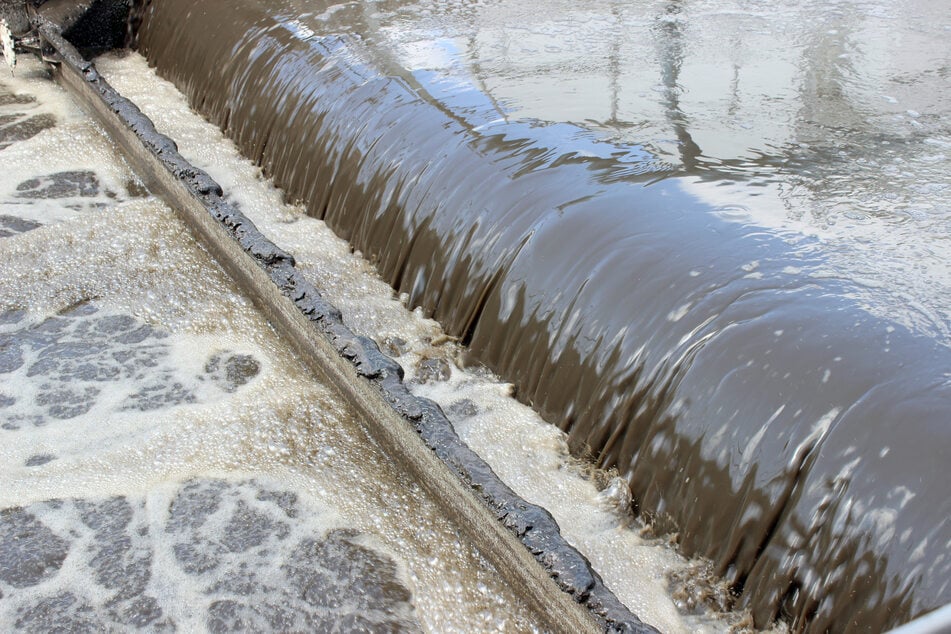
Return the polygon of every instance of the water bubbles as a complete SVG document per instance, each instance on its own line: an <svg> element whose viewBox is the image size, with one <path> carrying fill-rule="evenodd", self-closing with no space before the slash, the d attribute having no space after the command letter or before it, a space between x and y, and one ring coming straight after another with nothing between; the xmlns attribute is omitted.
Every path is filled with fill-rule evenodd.
<svg viewBox="0 0 951 634"><path fill-rule="evenodd" d="M37 598L5 591L0 623L9 627L30 611L33 625L53 627L52 614L76 627L125 629L135 623L160 629L172 621L184 629L214 628L241 620L276 629L315 629L314 610L282 590L298 561L314 561L313 552L327 556L329 574L340 582L320 592L322 598L340 591L359 608L333 620L366 629L384 628L392 615L409 630L417 617L428 625L447 622L469 631L486 610L522 631L532 628L527 608L505 601L508 591L487 565L465 547L431 502L369 444L350 411L310 376L250 306L190 240L165 207L151 198L110 201L110 214L82 217L64 214L53 223L0 241L0 337L15 336L18 356L9 360L5 379L16 374L16 398L3 392L0 420L34 412L45 425L17 419L18 430L0 430L30 440L0 446L0 507L27 506L60 538L68 541L70 556L57 568L58 555L49 559L56 594ZM116 538L130 538L139 557L130 578L150 577L148 593L135 586L135 602L121 602L117 621L97 622L114 595L112 577L100 583L93 553L110 548L110 538L96 536L76 508L111 517L110 503L130 510L133 520ZM173 528L166 522L172 507L191 488L220 491L207 498L222 511L202 524L210 533ZM31 397L43 391L37 377L64 385L84 385L99 392L76 391L76 398ZM45 411L71 400L91 408L59 420ZM76 303L96 308L88 314L55 314ZM469 581L491 589L489 598L469 596ZM229 596L247 592L249 611L243 613ZM298 498L292 522L279 499ZM116 546L117 559L100 558L117 566L126 551ZM110 168L93 167L102 184ZM383 607L364 604L383 593ZM366 613L377 613L378 621L363 623ZM425 565L438 552L440 566ZM307 538L309 551L295 551Z"/></svg>
<svg viewBox="0 0 951 634"><path fill-rule="evenodd" d="M352 419L294 379L280 381L277 375L295 362L268 356L259 377L248 384L255 397L241 401L245 416L214 409L201 424L211 437L202 460L218 455L234 468L260 468L272 473L293 474L310 495L336 505L352 527L377 535L385 548L407 565L406 584L413 589L417 615L426 629L437 631L470 630L487 617L506 631L530 631L535 627L494 578L471 546L461 541L405 477L356 442L362 435ZM638 556L647 546L632 532L621 532L624 520L604 506L593 483L566 461L568 453L562 433L510 399L513 388L484 373L461 373L452 363L451 372L438 371L436 379L414 387L420 395L433 396L445 407L468 400L475 407L460 406L466 418L456 429L519 493L552 509L570 540L581 545L598 569L625 598L653 605L655 621L670 632L686 629L673 609L660 573L674 556L662 549L660 554ZM104 75L170 129L187 153L226 187L258 226L283 247L293 251L303 271L327 289L328 298L343 309L348 325L370 336L402 339L399 360L410 373L421 360L432 357L436 326L419 311L412 319L407 313L408 294L394 300L391 290L377 278L366 278L367 267L321 223L284 204L278 192L256 193L246 180L256 181L253 168L230 147L220 146L220 132L193 118L179 96L161 97L165 84L154 84L145 63L134 57L101 65ZM278 394L293 401L296 407L270 409L252 406L254 398L276 399ZM213 444L244 434L240 449L218 450ZM232 324L213 322L208 327L216 333ZM294 448L290 456L278 456L282 447ZM300 218L292 226L283 221L290 215ZM189 330L199 320L182 322ZM314 398L318 407L304 405Z"/></svg>
<svg viewBox="0 0 951 634"><path fill-rule="evenodd" d="M626 517L631 512L632 496L628 482L620 477L614 477L609 482L605 488L598 494L599 499L609 508L619 513L622 517Z"/></svg>

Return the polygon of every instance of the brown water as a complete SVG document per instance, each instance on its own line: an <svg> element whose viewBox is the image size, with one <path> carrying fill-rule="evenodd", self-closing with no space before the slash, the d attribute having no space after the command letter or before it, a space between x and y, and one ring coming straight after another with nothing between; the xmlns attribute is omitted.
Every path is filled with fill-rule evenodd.
<svg viewBox="0 0 951 634"><path fill-rule="evenodd" d="M722 174L686 175L660 148L634 145L635 130L609 144L600 130L511 116L490 100L492 92L450 78L424 85L372 21L390 15L362 4L210 2L163 1L149 5L141 35L142 52L281 186L371 259L387 280L468 344L473 356L516 384L518 396L568 432L573 449L627 477L640 510L654 518L659 530L677 531L684 551L711 556L761 625L780 615L804 629L885 628L949 601L951 506L942 477L949 445L949 354L941 324L924 311L892 311L900 284L865 284L820 238L735 212L757 206L756 197L724 205L740 189ZM391 27L405 35L413 20L391 19ZM714 203L707 191L721 182L727 193ZM688 139L679 137L670 147L689 148Z"/></svg>
<svg viewBox="0 0 951 634"><path fill-rule="evenodd" d="M0 76L0 111L8 145L0 149L0 613L0 632L232 631L539 632L545 627L419 486L368 438L358 418L333 389L316 380L166 206L146 192L103 133L50 77L47 65L24 55L13 77Z"/></svg>

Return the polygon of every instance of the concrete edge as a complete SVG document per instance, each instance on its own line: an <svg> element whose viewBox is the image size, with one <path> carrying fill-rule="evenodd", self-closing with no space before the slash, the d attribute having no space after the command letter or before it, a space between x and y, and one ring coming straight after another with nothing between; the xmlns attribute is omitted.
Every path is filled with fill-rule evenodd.
<svg viewBox="0 0 951 634"><path fill-rule="evenodd" d="M295 267L294 258L265 237L243 214L224 200L221 188L211 177L182 158L173 140L157 132L153 124L132 102L118 94L49 21L37 16L34 25L53 53L57 79L101 122L149 188L172 206L201 243L292 345L307 366L330 384L359 413L369 434L423 485L457 526L471 539L517 593L556 631L657 632L629 611L603 583L586 558L564 539L555 520L545 509L519 498L455 433L450 422L435 402L411 395L403 381L402 369L370 339L356 335L343 324L342 316Z"/></svg>

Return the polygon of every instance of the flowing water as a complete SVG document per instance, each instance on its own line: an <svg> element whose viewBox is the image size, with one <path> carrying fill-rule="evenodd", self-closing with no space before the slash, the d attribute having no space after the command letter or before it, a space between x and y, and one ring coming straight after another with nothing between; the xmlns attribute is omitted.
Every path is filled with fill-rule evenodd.
<svg viewBox="0 0 951 634"><path fill-rule="evenodd" d="M210 173L260 229L295 256L298 265L342 311L348 327L375 340L403 366L412 392L436 400L449 415L462 439L476 450L519 495L550 510L559 522L563 534L587 556L608 585L637 615L666 632L716 631L743 619L743 614L714 616L704 606L708 595L720 598L722 608L724 590L711 583L703 563L682 561L665 542L641 538L629 515L630 492L623 481L592 477L569 460L563 433L541 420L536 413L511 398L511 386L484 372L467 370L459 364L463 351L431 320L407 311L405 297L395 297L392 289L375 274L372 267L322 222L308 216L303 207L282 202L282 194L261 177L261 170L245 158L222 135L220 129L194 116L183 96L173 86L155 77L139 55L100 57L96 65L111 83L136 102L161 130L178 140L179 150L195 164Z"/></svg>
<svg viewBox="0 0 951 634"><path fill-rule="evenodd" d="M865 307L948 340L951 311L946 300L951 284L946 255L951 237L949 197L951 88L949 81L951 14L946 3L931 0L846 2L815 0L780 7L765 1L642 2L448 3L433 2L365 3L361 12L368 26L360 35L391 54L426 90L482 129L517 120L529 120L561 137L558 151L623 156L628 164L651 162L661 178L678 178L682 187L719 208L720 215L740 222L819 237L830 271L874 288L889 287L894 297L871 296ZM569 122L596 134L557 132L558 122ZM287 3L303 13L314 10L307 2ZM336 19L346 19L342 4Z"/></svg>
<svg viewBox="0 0 951 634"><path fill-rule="evenodd" d="M471 546L440 518L424 494L374 449L349 411L303 369L162 203L149 196L112 147L32 58L22 56L15 76L0 79L0 114L3 118L0 255L0 432L6 440L0 453L0 625L25 631L122 629L231 631L235 630L536 631L539 626ZM368 265L322 223L281 200L282 194L210 124L195 116L175 87L158 79L137 54L97 59L99 70L177 140L183 153L223 184L230 197L278 244L293 251L300 266L342 310L349 326L374 338L402 362L414 392L437 399L465 438L520 494L554 512L566 536L588 556L611 588L639 615L665 632L721 631L744 615L711 615L703 603L711 596L729 604L702 564L684 562L665 542L641 538L629 515L630 494L623 480L590 477L569 459L563 434L511 398L511 386L457 365L462 352L432 321L410 312Z"/></svg>
<svg viewBox="0 0 951 634"><path fill-rule="evenodd" d="M330 390L315 381L163 204L147 194L101 133L51 80L37 60L20 58L16 77L0 79L4 142L0 186L0 481L0 628L29 632L145 629L149 631L538 631L532 612L517 601L478 552L445 521L429 498L373 445L351 413Z"/></svg>
<svg viewBox="0 0 951 634"><path fill-rule="evenodd" d="M186 2L151 2L143 16L140 45L145 55L287 193L359 250L406 299L466 345L466 355L512 382L517 396L567 433L571 450L619 472L658 531L677 531L684 551L708 555L761 625L781 615L799 629L883 628L949 602L951 506L943 481L951 439L947 293L948 187L947 70L949 17L945 2L812 2L780 8L760 2L540 3L484 2ZM464 428L472 410L460 400L455 416ZM437 360L423 374L446 374Z"/></svg>

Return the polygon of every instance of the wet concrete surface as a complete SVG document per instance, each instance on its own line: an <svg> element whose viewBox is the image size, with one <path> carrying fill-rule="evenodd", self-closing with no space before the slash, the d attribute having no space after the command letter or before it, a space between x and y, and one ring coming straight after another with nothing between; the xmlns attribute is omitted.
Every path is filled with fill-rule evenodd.
<svg viewBox="0 0 951 634"><path fill-rule="evenodd" d="M505 118L489 127L468 109L480 89L448 83L439 95L382 48L361 44L362 33L377 33L362 4L334 10L316 2L306 14L297 3L229 3L230 22L217 20L215 7L170 3L149 8L140 41L148 57L281 186L374 262L387 280L469 345L473 357L515 383L518 396L568 432L574 450L626 476L640 511L653 518L658 531L676 531L686 552L709 555L762 625L782 616L800 630L853 626L880 629L948 602L949 499L938 479L949 442L946 371L951 353L933 331L888 312L894 289L867 286L836 271L822 241L732 218L644 147L595 139L577 125Z"/></svg>

